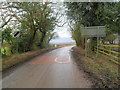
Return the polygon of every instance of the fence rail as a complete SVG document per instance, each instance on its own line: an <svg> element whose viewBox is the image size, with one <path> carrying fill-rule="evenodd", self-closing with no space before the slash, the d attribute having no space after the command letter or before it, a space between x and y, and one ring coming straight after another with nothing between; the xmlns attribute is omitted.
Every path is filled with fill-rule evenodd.
<svg viewBox="0 0 120 90"><path fill-rule="evenodd" d="M120 65L120 57L119 59L120 54L119 50L120 46L116 46L108 45L99 45L98 50L99 53L106 55L110 57L111 57L111 61L119 65ZM97 48L95 48L95 51L97 51Z"/></svg>
<svg viewBox="0 0 120 90"><path fill-rule="evenodd" d="M120 49L120 46L116 45L108 45L100 44L100 46L108 47Z"/></svg>

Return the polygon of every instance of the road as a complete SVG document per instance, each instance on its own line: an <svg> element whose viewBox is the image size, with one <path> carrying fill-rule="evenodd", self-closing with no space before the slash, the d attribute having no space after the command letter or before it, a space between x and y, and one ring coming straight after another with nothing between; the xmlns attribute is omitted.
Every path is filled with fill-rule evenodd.
<svg viewBox="0 0 120 90"><path fill-rule="evenodd" d="M10 74L4 78L3 77L2 85L3 83L3 88L89 88L92 86L92 82L87 78L84 72L78 69L77 65L76 65L71 57L70 51L72 47L70 45L69 47L65 47L53 50L37 57L25 63L20 66Z"/></svg>

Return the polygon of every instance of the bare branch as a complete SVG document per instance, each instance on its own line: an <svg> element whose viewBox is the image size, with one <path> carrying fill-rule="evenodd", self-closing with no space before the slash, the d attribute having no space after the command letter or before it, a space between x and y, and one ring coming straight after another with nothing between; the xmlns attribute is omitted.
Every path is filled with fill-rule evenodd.
<svg viewBox="0 0 120 90"><path fill-rule="evenodd" d="M4 24L0 26L0 28L3 28L6 24L7 26L8 22L11 22L9 21L13 18L11 17L5 22L4 23Z"/></svg>
<svg viewBox="0 0 120 90"><path fill-rule="evenodd" d="M68 22L66 22L61 25L55 24L59 27L62 27Z"/></svg>
<svg viewBox="0 0 120 90"><path fill-rule="evenodd" d="M19 9L19 7L11 5L10 6L2 7L0 7L0 9L2 9L13 8Z"/></svg>
<svg viewBox="0 0 120 90"><path fill-rule="evenodd" d="M56 21L60 20L60 18L64 15L61 14L56 20L58 20Z"/></svg>
<svg viewBox="0 0 120 90"><path fill-rule="evenodd" d="M72 32L74 30L71 26L69 22L68 25L70 28Z"/></svg>

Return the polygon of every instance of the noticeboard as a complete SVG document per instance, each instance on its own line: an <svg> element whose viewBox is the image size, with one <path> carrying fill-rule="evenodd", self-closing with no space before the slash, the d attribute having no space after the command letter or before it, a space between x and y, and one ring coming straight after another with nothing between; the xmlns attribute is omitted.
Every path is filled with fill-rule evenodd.
<svg viewBox="0 0 120 90"><path fill-rule="evenodd" d="M93 26L89 27L82 27L81 30L81 37L105 37L106 35L106 27L104 26Z"/></svg>

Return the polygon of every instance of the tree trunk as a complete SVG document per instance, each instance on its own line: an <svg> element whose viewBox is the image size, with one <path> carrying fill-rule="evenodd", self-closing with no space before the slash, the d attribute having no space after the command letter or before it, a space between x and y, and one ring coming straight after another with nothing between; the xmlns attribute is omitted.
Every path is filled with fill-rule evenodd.
<svg viewBox="0 0 120 90"><path fill-rule="evenodd" d="M33 33L33 35L30 40L28 49L30 50L28 51L32 50L33 43L36 33L37 30L36 29Z"/></svg>
<svg viewBox="0 0 120 90"><path fill-rule="evenodd" d="M41 47L39 48L44 48L43 42L46 34L46 32L43 32L42 35L39 46Z"/></svg>

